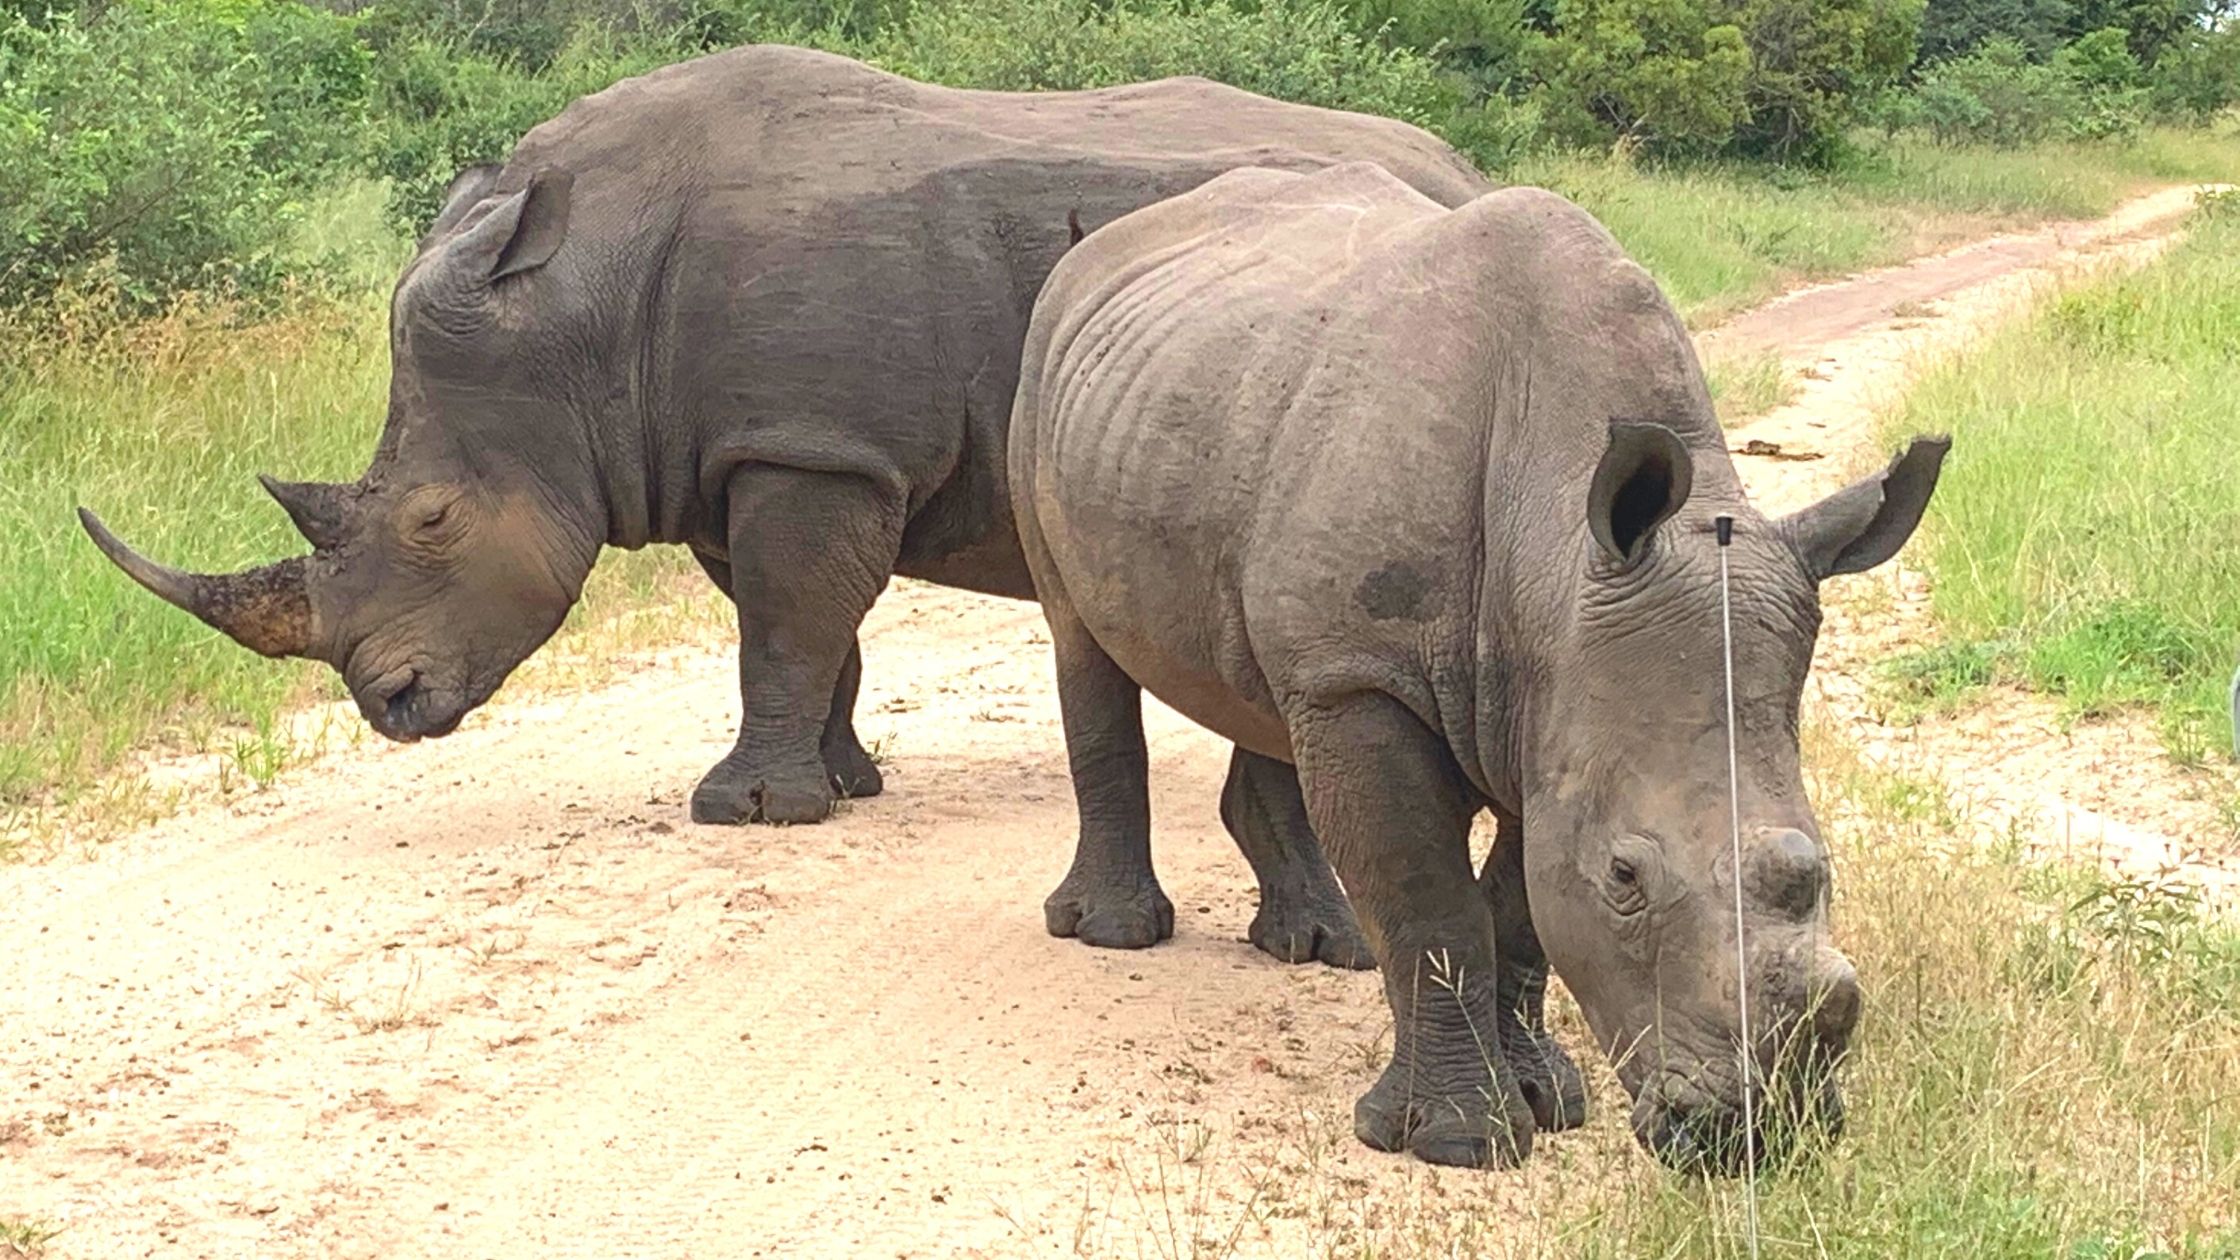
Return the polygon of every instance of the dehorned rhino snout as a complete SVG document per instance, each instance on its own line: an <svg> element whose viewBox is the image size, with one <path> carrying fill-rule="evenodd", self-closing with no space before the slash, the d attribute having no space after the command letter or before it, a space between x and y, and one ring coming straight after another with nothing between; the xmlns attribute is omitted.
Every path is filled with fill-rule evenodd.
<svg viewBox="0 0 2240 1260"><path fill-rule="evenodd" d="M1779 828L1761 832L1750 853L1748 888L1756 904L1794 921L1809 918L1821 908L1831 875L1828 860L1819 843L1811 835L1795 828Z"/></svg>

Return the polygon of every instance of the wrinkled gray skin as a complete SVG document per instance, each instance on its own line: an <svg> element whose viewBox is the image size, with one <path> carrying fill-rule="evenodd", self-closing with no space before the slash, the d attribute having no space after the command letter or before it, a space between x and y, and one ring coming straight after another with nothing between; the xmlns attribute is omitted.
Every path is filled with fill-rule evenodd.
<svg viewBox="0 0 2240 1260"><path fill-rule="evenodd" d="M396 740L445 735L558 627L604 545L686 544L739 605L744 718L736 747L693 793L696 820L810 822L826 816L836 791L876 794L881 780L852 731L858 623L892 572L1014 597L1033 597L1011 520L1003 459L1020 346L1035 293L1077 233L1244 164L1312 169L1340 159L1373 158L1441 204L1462 204L1488 186L1459 156L1424 132L1391 120L1287 105L1196 79L1037 96L935 89L799 48L754 47L674 66L584 99L525 138L504 167L465 172L394 292L390 413L373 465L354 485L267 484L317 550L243 575L186 575L136 556L86 516L97 543L136 579L259 652L324 659L342 672L368 722ZM1302 816L1290 766L1239 751L1222 796L1222 814L1261 884L1251 940L1281 959L1367 967L1370 954ZM1087 851L1046 907L1050 930L1101 946L1144 947L1173 934L1173 910L1142 847ZM1522 1032L1510 1040L1554 1105L1580 1102L1575 1070L1552 1046ZM1514 976L1523 1024L1537 1025L1539 968Z"/></svg>
<svg viewBox="0 0 2240 1260"><path fill-rule="evenodd" d="M1789 518L1768 521L1746 502L1686 333L1650 279L1588 215L1552 193L1510 188L1450 211L1367 164L1308 175L1241 170L1094 233L1056 268L1034 311L1011 434L1013 507L1054 642L1084 850L1136 851L1148 828L1139 687L1252 753L1295 763L1306 815L1338 871L1383 972L1397 1035L1389 1068L1356 1108L1361 1140L1440 1163L1489 1166L1527 1154L1537 1120L1515 1058L1486 1054L1483 1034L1510 1020L1517 898L1632 1095L1637 1135L1672 1163L1732 1170L1742 1161L1735 918L1714 516L1730 514L1751 1040L1769 1110L1837 1118L1833 1072L1860 1009L1852 967L1826 942L1829 869L1798 770L1797 710L1818 627L1817 582L1878 564L1903 544L1932 492L1946 444L1920 440L1885 471ZM1481 808L1504 824L1483 897L1473 885L1466 835Z"/></svg>

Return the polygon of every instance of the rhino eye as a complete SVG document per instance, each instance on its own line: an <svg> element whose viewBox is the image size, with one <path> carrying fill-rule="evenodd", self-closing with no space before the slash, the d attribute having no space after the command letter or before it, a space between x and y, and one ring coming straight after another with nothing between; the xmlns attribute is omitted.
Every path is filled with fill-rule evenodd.
<svg viewBox="0 0 2240 1260"><path fill-rule="evenodd" d="M1647 898L1641 887L1639 870L1631 863L1621 858L1613 858L1609 866L1607 895L1612 906L1618 913L1628 915L1636 913L1647 906Z"/></svg>
<svg viewBox="0 0 2240 1260"><path fill-rule="evenodd" d="M432 530L444 525L450 513L450 504L445 504L424 512L419 523L419 528L423 530Z"/></svg>

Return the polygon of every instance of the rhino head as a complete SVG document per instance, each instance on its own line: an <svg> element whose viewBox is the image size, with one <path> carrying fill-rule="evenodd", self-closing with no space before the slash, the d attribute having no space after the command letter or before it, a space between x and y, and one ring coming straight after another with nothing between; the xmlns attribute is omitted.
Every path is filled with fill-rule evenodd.
<svg viewBox="0 0 2240 1260"><path fill-rule="evenodd" d="M1744 503L1730 464L1700 471L1680 438L1657 424L1616 424L1589 489L1587 553L1567 626L1547 659L1549 684L1529 744L1535 767L1524 796L1526 885L1540 939L1635 1101L1631 1122L1639 1140L1672 1165L1735 1173L1753 1148L1761 1160L1780 1155L1802 1128L1840 1126L1841 1104L1833 1073L1860 1016L1861 998L1853 966L1828 941L1829 860L1799 770L1799 705L1820 619L1818 583L1876 566L1896 553L1924 513L1948 445L1944 438L1918 440L1883 471L1785 519L1767 520ZM1729 774L1717 514L1729 514L1736 754ZM1758 1130L1745 1138L1742 1101L1748 1087ZM1718 483L1695 504L1690 492L1705 471ZM1737 905L1747 959L1737 967ZM1750 1019L1745 1033L1738 1000L1746 988ZM1741 862L1732 855L1738 813Z"/></svg>
<svg viewBox="0 0 2240 1260"><path fill-rule="evenodd" d="M351 485L261 480L313 548L312 553L235 574L191 574L151 561L117 539L93 513L80 508L80 521L107 557L148 590L263 655L322 659L340 671L362 713L380 734L404 741L447 734L559 626L580 592L606 531L594 508L598 489L573 420L583 333L555 316L545 271L566 237L570 181L564 172L540 171L512 191L498 191L495 168L476 168L455 181L447 207L398 283L391 307L392 379L384 438L367 473Z"/></svg>

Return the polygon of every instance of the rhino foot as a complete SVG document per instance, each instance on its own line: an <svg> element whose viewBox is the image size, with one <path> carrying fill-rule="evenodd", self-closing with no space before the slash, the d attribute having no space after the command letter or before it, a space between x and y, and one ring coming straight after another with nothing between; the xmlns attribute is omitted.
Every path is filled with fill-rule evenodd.
<svg viewBox="0 0 2240 1260"><path fill-rule="evenodd" d="M851 741L844 747L827 746L823 751L822 758L826 773L837 795L847 799L859 799L877 796L883 791L883 774L868 753L860 746Z"/></svg>
<svg viewBox="0 0 2240 1260"><path fill-rule="evenodd" d="M1574 1061L1555 1039L1544 1031L1534 1031L1512 1017L1503 1017L1499 1031L1500 1048L1540 1131L1553 1132L1573 1129L1584 1123L1587 1107L1583 1078Z"/></svg>
<svg viewBox="0 0 2240 1260"><path fill-rule="evenodd" d="M822 764L782 768L758 766L735 753L713 768L694 790L690 805L691 820L701 824L732 825L743 823L803 824L820 822L830 815L834 800L833 784Z"/></svg>
<svg viewBox="0 0 2240 1260"><path fill-rule="evenodd" d="M1355 1133L1364 1144L1381 1151L1407 1152L1431 1164L1482 1169L1513 1167L1529 1156L1534 1128L1532 1113L1515 1088L1501 1089L1494 1074L1481 1068L1472 1072L1443 1074L1417 1070L1395 1058L1375 1085L1356 1102ZM1475 1078L1445 1080L1447 1076Z"/></svg>
<svg viewBox="0 0 2240 1260"><path fill-rule="evenodd" d="M1374 969L1376 962L1350 908L1342 899L1328 904L1279 896L1264 890L1260 908L1248 929L1247 939L1260 950L1282 961L1296 965L1318 960L1334 968L1357 970Z"/></svg>
<svg viewBox="0 0 2240 1260"><path fill-rule="evenodd" d="M1045 901L1046 928L1052 936L1077 938L1087 944L1102 948L1145 949L1174 935L1174 908L1150 872L1127 878L1101 877L1076 870Z"/></svg>

